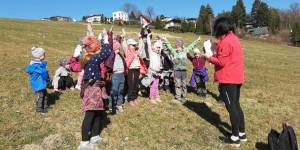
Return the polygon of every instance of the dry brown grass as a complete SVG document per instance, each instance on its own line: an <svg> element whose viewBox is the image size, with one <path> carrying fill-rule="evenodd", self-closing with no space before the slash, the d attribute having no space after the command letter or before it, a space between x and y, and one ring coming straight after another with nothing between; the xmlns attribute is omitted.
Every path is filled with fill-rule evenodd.
<svg viewBox="0 0 300 150"><path fill-rule="evenodd" d="M35 114L35 95L30 87L29 76L25 70L31 59L30 48L35 45L46 48L46 58L49 62L48 68L51 78L58 67L59 59L63 57L71 57L74 49L78 42L79 37L85 35L85 28L82 24L6 19L0 19L0 83L2 87L0 91L0 110L1 114L0 121L0 149L40 149L76 149L81 139L81 126L83 115L80 110L81 102L78 91L68 91L63 93L53 106L55 108L45 115ZM218 93L217 84L213 84L213 66L207 65L210 80L207 84L207 89L211 92L205 100L197 97L192 91L187 96L193 100L182 105L175 105L170 102L174 95L161 94L163 103L159 105L151 105L146 98L140 98L141 106L134 109L125 104L125 113L113 116L108 116L110 123L102 131L101 136L109 138L109 142L97 145L103 149L235 149L219 142L217 137L230 130L230 123L228 114L223 104L219 104L215 101L215 97ZM300 66L299 62L300 54L300 48L251 41L241 40L243 50L246 82L242 85L241 104L245 114L246 130L249 141L241 144L240 149L266 149L267 136L272 128L280 131L281 122L286 122L295 128L296 135L300 135L299 101L300 93ZM154 31L156 33L161 33L176 37L181 37L188 46L198 36L188 33L182 34ZM127 32L134 32L128 37L135 38L140 29L126 28ZM47 90L52 100L56 98L52 90ZM188 75L190 78L192 65L188 61L189 67ZM95 26L95 31L100 31L103 26ZM121 27L115 27L116 33L121 32ZM170 38L171 43L175 43L176 38ZM211 106L207 107L202 102L205 102ZM55 147L50 143L57 143ZM200 43L197 48L203 47ZM211 37L202 37L206 39Z"/></svg>

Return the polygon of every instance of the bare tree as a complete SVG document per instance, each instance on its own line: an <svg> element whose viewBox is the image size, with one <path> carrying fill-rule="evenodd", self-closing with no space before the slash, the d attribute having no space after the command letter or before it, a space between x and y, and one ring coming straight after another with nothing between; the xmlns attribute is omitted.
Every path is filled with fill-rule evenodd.
<svg viewBox="0 0 300 150"><path fill-rule="evenodd" d="M148 15L151 17L155 15L154 7L153 6L148 6L146 9L147 16Z"/></svg>
<svg viewBox="0 0 300 150"><path fill-rule="evenodd" d="M142 14L141 10L139 10L136 12L136 17L138 18L141 14L142 16Z"/></svg>
<svg viewBox="0 0 300 150"><path fill-rule="evenodd" d="M135 14L137 11L137 7L133 4L129 3L125 3L122 7L121 10L122 10L127 13L129 14L132 10Z"/></svg>

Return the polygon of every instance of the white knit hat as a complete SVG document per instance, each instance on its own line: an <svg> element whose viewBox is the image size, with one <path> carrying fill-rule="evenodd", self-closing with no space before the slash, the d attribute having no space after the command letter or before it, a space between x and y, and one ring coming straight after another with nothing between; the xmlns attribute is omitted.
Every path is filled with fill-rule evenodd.
<svg viewBox="0 0 300 150"><path fill-rule="evenodd" d="M159 42L155 42L153 45L153 48L157 48L162 46L161 45Z"/></svg>
<svg viewBox="0 0 300 150"><path fill-rule="evenodd" d="M196 47L193 51L194 54L199 53L200 54L201 53L199 49L197 48Z"/></svg>
<svg viewBox="0 0 300 150"><path fill-rule="evenodd" d="M45 50L42 48L36 47L32 47L31 50L31 52L34 58L38 59L39 58L45 54Z"/></svg>

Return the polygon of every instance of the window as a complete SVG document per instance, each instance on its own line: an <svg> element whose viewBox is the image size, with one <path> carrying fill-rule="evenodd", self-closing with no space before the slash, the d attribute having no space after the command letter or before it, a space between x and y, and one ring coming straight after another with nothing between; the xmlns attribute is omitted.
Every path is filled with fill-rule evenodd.
<svg viewBox="0 0 300 150"><path fill-rule="evenodd" d="M113 15L116 17L116 14Z"/></svg>

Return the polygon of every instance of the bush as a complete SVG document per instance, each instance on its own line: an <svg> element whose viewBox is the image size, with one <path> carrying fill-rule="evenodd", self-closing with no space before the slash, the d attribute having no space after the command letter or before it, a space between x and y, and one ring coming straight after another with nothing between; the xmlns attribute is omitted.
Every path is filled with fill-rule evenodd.
<svg viewBox="0 0 300 150"><path fill-rule="evenodd" d="M118 26L122 26L122 23L120 22L119 21Z"/></svg>

